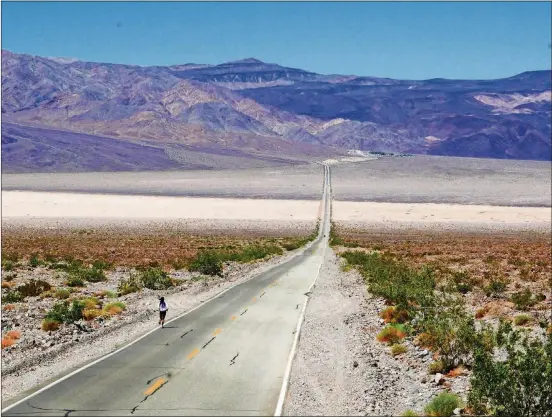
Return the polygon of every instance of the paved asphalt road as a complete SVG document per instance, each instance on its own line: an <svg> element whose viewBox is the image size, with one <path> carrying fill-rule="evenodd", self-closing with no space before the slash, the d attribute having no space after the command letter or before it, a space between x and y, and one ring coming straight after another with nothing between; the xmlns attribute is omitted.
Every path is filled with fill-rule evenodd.
<svg viewBox="0 0 552 417"><path fill-rule="evenodd" d="M308 292L317 276L322 263L329 236L330 179L329 167L324 167L323 219L318 239L301 255L223 293L200 307L154 331L126 348L39 391L4 409L1 415L53 416L104 415L274 415L282 388L295 337L296 330Z"/></svg>

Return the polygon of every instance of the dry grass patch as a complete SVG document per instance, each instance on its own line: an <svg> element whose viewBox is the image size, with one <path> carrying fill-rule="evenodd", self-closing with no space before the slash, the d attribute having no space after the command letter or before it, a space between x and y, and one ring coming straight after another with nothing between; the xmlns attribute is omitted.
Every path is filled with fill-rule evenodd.
<svg viewBox="0 0 552 417"><path fill-rule="evenodd" d="M68 230L20 230L10 229L3 233L2 252L9 255L9 259L19 259L27 257L31 254L36 254L35 259L45 260L47 258L53 263L58 260L70 261L77 258L90 265L129 266L159 267L180 269L187 266L201 250L236 250L248 246L266 246L272 244L291 249L298 247L305 243L306 236L287 235L275 236L261 236L256 232L233 234L228 232L208 234L194 234L161 229L152 231L126 230L113 230L109 231L90 229L85 233Z"/></svg>

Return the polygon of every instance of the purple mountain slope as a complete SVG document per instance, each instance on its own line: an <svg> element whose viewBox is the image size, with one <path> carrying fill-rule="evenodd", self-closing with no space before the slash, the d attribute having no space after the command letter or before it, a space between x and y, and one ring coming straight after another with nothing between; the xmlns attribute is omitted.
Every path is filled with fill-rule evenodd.
<svg viewBox="0 0 552 417"><path fill-rule="evenodd" d="M252 58L216 65L189 64L165 67L143 67L45 58L2 51L2 120L23 125L114 138L120 141L147 140L153 143L205 147L209 149L231 149L259 155L321 156L352 149L463 156L551 160L551 71L535 71L500 80L453 80L437 79L421 81L396 80L362 76L324 75L262 62Z"/></svg>

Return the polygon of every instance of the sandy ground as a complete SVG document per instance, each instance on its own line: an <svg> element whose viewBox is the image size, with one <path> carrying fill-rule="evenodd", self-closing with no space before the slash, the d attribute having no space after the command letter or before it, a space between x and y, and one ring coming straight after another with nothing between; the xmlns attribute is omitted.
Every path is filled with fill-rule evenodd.
<svg viewBox="0 0 552 417"><path fill-rule="evenodd" d="M203 198L157 196L109 195L91 194L34 192L21 191L3 191L2 196L2 218L9 218L103 218L132 220L137 219L167 220L176 219L217 219L240 220L303 220L311 221L316 219L320 205L319 201L297 200L263 200L241 199Z"/></svg>
<svg viewBox="0 0 552 417"><path fill-rule="evenodd" d="M515 207L472 205L444 204L420 204L334 201L332 217L335 222L347 227L359 230L389 228L439 229L444 230L456 229L493 230L530 230L546 232L551 228L552 211L551 207Z"/></svg>
<svg viewBox="0 0 552 417"><path fill-rule="evenodd" d="M407 203L438 203L511 206L541 206L550 207L552 203L552 164L548 162L424 156L409 157L385 157L370 161L336 165L332 167L332 183L334 198L338 200Z"/></svg>

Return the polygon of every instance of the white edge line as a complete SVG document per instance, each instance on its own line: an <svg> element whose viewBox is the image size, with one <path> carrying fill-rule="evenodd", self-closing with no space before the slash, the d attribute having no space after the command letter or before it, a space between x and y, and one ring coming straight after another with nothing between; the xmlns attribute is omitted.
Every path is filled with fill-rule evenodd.
<svg viewBox="0 0 552 417"><path fill-rule="evenodd" d="M298 320L293 344L290 353L280 393L274 417L279 417L282 415L285 398L288 388L291 372L292 365L295 357L301 328L303 323L307 305L310 297L308 295L303 304L302 310ZM324 261L326 249L325 247L324 249L321 263L316 276L308 291L311 291L320 273L320 270Z"/></svg>
<svg viewBox="0 0 552 417"><path fill-rule="evenodd" d="M39 394L86 369L122 351L148 336L155 331L157 331L161 328L157 327L118 349L101 357L94 361L72 372L25 397L2 410L0 412L2 414L30 399ZM235 287L243 284L259 276L260 274L254 276L247 280L236 284L217 294L204 302L176 317L168 321L167 324L179 319L201 307L228 291ZM303 251L299 252L285 262L284 264L301 255L315 243L322 233L322 228L319 229L319 234L316 239L305 246ZM261 273L265 273L274 268L283 264L278 264ZM297 331L296 336L296 340L299 333ZM288 366L291 367L291 362Z"/></svg>
<svg viewBox="0 0 552 417"><path fill-rule="evenodd" d="M289 355L285 373L277 405L274 416L278 417L282 416L286 393L287 394L293 361L295 357L301 328L303 323L307 305L310 297L306 296L301 313L298 320L293 344ZM324 249L322 255L322 261L318 269L318 271L308 291L309 293L314 286L319 275L322 265L324 262L327 246L328 245L324 245ZM326 217L326 207L325 209L324 218Z"/></svg>

